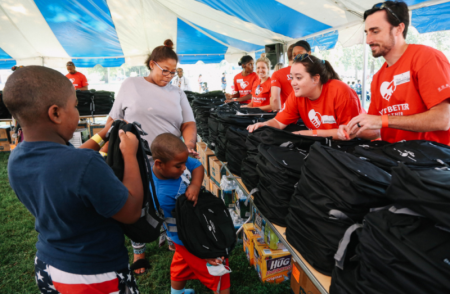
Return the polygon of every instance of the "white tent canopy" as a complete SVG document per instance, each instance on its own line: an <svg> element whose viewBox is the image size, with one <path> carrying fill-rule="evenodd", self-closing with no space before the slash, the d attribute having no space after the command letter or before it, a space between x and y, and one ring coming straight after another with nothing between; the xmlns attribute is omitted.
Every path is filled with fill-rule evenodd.
<svg viewBox="0 0 450 294"><path fill-rule="evenodd" d="M165 39L172 38L181 63L188 64L201 60L205 63L216 63L224 60L235 61L247 53L262 52L265 44L278 43L289 44L303 38L322 50L333 48L338 42L345 47L363 43L363 12L380 1L366 0L230 0L97 0L0 0L0 68L9 68L13 65L46 65L52 67L59 67L72 59L78 67L90 67L100 64L106 67L119 66L124 63L141 66L148 54L157 46L162 45ZM450 29L450 1L422 0L405 0L410 7L412 24L420 33Z"/></svg>

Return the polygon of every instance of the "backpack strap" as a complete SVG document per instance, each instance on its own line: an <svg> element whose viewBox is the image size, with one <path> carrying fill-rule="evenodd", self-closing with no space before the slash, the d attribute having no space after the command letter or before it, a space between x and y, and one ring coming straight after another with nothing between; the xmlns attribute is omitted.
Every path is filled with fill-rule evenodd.
<svg viewBox="0 0 450 294"><path fill-rule="evenodd" d="M404 214L414 216L424 217L420 214L419 214L408 208L402 207L404 208L399 208L395 206L393 206L389 208L389 210L390 212L396 214Z"/></svg>
<svg viewBox="0 0 450 294"><path fill-rule="evenodd" d="M176 219L172 217L173 218L165 218L164 220L165 226L166 224L167 231L175 233L178 232L176 225ZM174 226L169 226L169 224L173 225Z"/></svg>
<svg viewBox="0 0 450 294"><path fill-rule="evenodd" d="M334 256L335 261L336 261L335 265L342 270L344 269L344 262L347 251L347 249L351 239L351 235L354 234L352 233L363 226L362 224L356 223L349 227L346 231L343 238L341 240L337 251L335 255Z"/></svg>

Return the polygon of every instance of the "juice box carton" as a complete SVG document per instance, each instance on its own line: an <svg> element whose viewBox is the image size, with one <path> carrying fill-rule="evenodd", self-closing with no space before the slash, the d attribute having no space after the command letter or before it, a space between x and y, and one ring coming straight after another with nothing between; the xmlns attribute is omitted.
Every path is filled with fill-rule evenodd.
<svg viewBox="0 0 450 294"><path fill-rule="evenodd" d="M253 221L255 228L255 229L258 233L260 235L264 238L265 232L266 222L264 218L262 218L262 216L260 212L254 207L253 208Z"/></svg>
<svg viewBox="0 0 450 294"><path fill-rule="evenodd" d="M291 275L292 269L292 257L287 249L280 249L274 250L269 248L267 244L256 241L255 244L254 254L255 256L255 266L259 277L262 282L276 283L280 283L289 280Z"/></svg>
<svg viewBox="0 0 450 294"><path fill-rule="evenodd" d="M255 266L254 251L254 240L260 238L261 238L261 236L257 234L256 230L254 229L254 225L250 223L248 223L243 225L243 246L244 252L245 252L251 266Z"/></svg>
<svg viewBox="0 0 450 294"><path fill-rule="evenodd" d="M264 232L264 239L265 243L270 247L268 248L275 250L280 249L284 249L285 247L283 243L281 242L279 238L270 226L266 226Z"/></svg>

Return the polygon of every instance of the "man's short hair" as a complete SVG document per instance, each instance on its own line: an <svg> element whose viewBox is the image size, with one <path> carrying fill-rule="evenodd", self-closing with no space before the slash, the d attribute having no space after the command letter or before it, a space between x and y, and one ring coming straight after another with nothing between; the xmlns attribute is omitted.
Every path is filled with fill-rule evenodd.
<svg viewBox="0 0 450 294"><path fill-rule="evenodd" d="M74 63L72 61L68 61L70 62L67 62L66 66L74 66L75 67Z"/></svg>
<svg viewBox="0 0 450 294"><path fill-rule="evenodd" d="M183 71L183 68L179 68L181 67L177 68L177 72L179 70Z"/></svg>
<svg viewBox="0 0 450 294"><path fill-rule="evenodd" d="M165 163L171 161L174 157L183 152L187 152L188 150L187 146L183 142L180 138L170 133L164 133L157 136L152 142L151 147L152 156L154 160L158 159Z"/></svg>
<svg viewBox="0 0 450 294"><path fill-rule="evenodd" d="M390 9L391 11L385 8L381 10L386 10L387 21L394 27L400 26L400 23L404 23L405 27L403 32L403 36L406 40L409 25L410 23L410 19L408 7L406 3L399 1L384 1L384 5ZM367 17L380 10L379 8L374 7L364 12L364 22ZM391 12L392 11L397 17L395 17Z"/></svg>
<svg viewBox="0 0 450 294"><path fill-rule="evenodd" d="M16 120L23 126L29 123L34 123L46 115L50 106L57 105L60 107L65 107L70 96L74 94L74 88L69 79L56 70L41 66L26 66L10 75L5 85L3 92L3 100L5 105Z"/></svg>

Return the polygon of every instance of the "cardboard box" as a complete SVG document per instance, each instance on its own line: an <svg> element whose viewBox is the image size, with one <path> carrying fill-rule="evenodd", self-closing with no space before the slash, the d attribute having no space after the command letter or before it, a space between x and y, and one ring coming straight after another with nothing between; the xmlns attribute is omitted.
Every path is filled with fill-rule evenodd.
<svg viewBox="0 0 450 294"><path fill-rule="evenodd" d="M203 178L202 187L203 185L206 189L206 190L210 191L210 178L208 176L204 175L204 180Z"/></svg>
<svg viewBox="0 0 450 294"><path fill-rule="evenodd" d="M260 213L254 206L253 209L253 222L255 229L258 233L259 235L264 236L265 232L266 222L265 220Z"/></svg>
<svg viewBox="0 0 450 294"><path fill-rule="evenodd" d="M16 137L14 130L12 130L10 131L11 145L17 145L19 140L18 135ZM13 149L12 147L11 151Z"/></svg>
<svg viewBox="0 0 450 294"><path fill-rule="evenodd" d="M8 139L0 139L0 152L6 152L11 150L10 147L10 143Z"/></svg>
<svg viewBox="0 0 450 294"><path fill-rule="evenodd" d="M291 278L291 289L293 294L301 294L305 293L312 294L320 294L320 292L310 279L308 277L299 264L294 261L293 262Z"/></svg>
<svg viewBox="0 0 450 294"><path fill-rule="evenodd" d="M206 144L202 142L198 142L197 145L197 152L199 153L200 161L202 164L204 168L205 174L210 177L210 160L209 162L210 157L215 157L215 155L213 151L209 149L205 149L207 145Z"/></svg>
<svg viewBox="0 0 450 294"><path fill-rule="evenodd" d="M9 143L11 142L11 138L10 133L11 129L10 126L1 126L0 129L0 140L6 139Z"/></svg>
<svg viewBox="0 0 450 294"><path fill-rule="evenodd" d="M211 193L215 195L216 197L221 198L222 194L221 192L222 192L219 186L218 186L213 182L211 180Z"/></svg>
<svg viewBox="0 0 450 294"><path fill-rule="evenodd" d="M251 266L255 266L254 249L254 240L260 238L261 238L261 236L257 234L256 230L254 229L254 225L250 223L248 223L243 225L243 249Z"/></svg>
<svg viewBox="0 0 450 294"><path fill-rule="evenodd" d="M100 124L89 124L89 134L91 138L93 136L102 130L105 126L106 125Z"/></svg>
<svg viewBox="0 0 450 294"><path fill-rule="evenodd" d="M255 261L255 267L259 277L262 282L276 283L280 283L289 280L291 275L292 267L292 257L287 249L273 250L269 248L267 244L263 243L262 238L255 240L255 247L254 251Z"/></svg>
<svg viewBox="0 0 450 294"><path fill-rule="evenodd" d="M220 186L221 179L223 175L227 175L226 168L222 168L223 165L221 161L216 158L215 156L210 158L210 176L211 180L215 182L216 184Z"/></svg>
<svg viewBox="0 0 450 294"><path fill-rule="evenodd" d="M265 226L264 235L264 239L265 243L269 246L269 248L274 250L283 249L285 248L284 244L283 244L275 233L270 226Z"/></svg>

